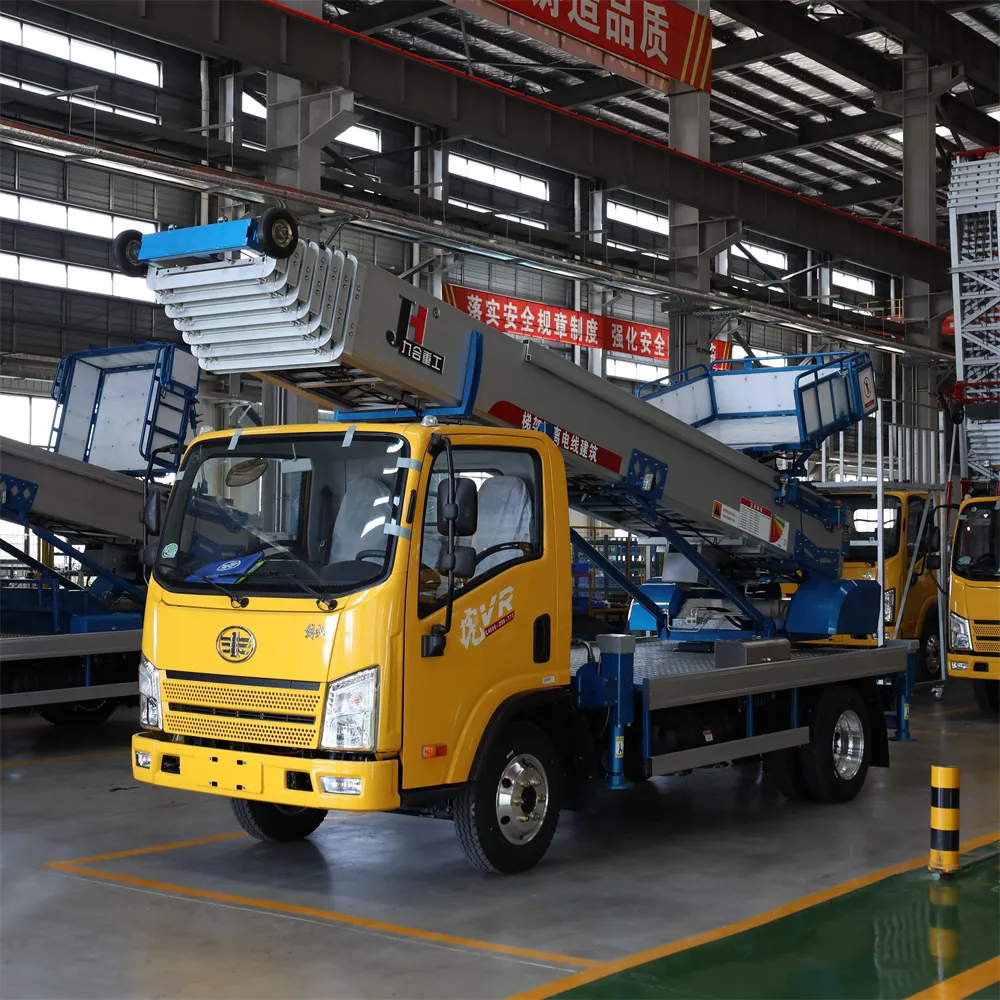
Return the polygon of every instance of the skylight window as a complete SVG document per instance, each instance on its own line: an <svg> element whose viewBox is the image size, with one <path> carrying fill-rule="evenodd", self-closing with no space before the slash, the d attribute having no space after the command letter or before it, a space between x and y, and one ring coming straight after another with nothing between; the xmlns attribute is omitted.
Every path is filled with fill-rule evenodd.
<svg viewBox="0 0 1000 1000"><path fill-rule="evenodd" d="M475 181L532 197L544 201L549 200L549 189L546 181L452 153L448 157L448 169L450 173Z"/></svg>
<svg viewBox="0 0 1000 1000"><path fill-rule="evenodd" d="M548 229L548 225L540 221L507 213L495 213L496 218L521 224L535 229ZM447 203L479 214L488 214L492 212L490 208L478 205L454 198L449 198Z"/></svg>
<svg viewBox="0 0 1000 1000"><path fill-rule="evenodd" d="M0 42L37 51L51 57L127 78L159 88L162 87L162 66L159 61L138 56L107 46L70 37L64 33L44 28L6 16L0 16Z"/></svg>
<svg viewBox="0 0 1000 1000"><path fill-rule="evenodd" d="M148 302L155 302L154 293L147 287L145 279L99 269L67 264L61 262L9 253L0 253L0 277L8 280L27 282L62 289L78 290L90 293L110 295L117 298Z"/></svg>
<svg viewBox="0 0 1000 1000"><path fill-rule="evenodd" d="M667 217L659 214L643 210L621 203L609 200L606 204L607 218L628 225L663 235L669 234L669 221Z"/></svg>
<svg viewBox="0 0 1000 1000"><path fill-rule="evenodd" d="M154 222L69 206L13 194L3 193L0 197L0 217L18 220L26 223L110 239L127 230L137 230L144 234L156 232L158 228Z"/></svg>
<svg viewBox="0 0 1000 1000"><path fill-rule="evenodd" d="M873 280L838 270L835 269L831 271L831 282L835 285L855 291L864 294L871 295L875 295L875 284Z"/></svg>
<svg viewBox="0 0 1000 1000"><path fill-rule="evenodd" d="M744 242L746 249L762 264L780 271L787 271L788 259L786 254L753 244ZM733 245L730 249L730 255L749 260L747 253L738 245Z"/></svg>

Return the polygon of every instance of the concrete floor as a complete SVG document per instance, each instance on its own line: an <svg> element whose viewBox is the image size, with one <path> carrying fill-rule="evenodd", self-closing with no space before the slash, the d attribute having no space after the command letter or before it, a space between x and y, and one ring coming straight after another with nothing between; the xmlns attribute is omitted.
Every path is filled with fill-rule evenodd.
<svg viewBox="0 0 1000 1000"><path fill-rule="evenodd" d="M148 788L132 781L127 750L134 710L120 709L105 726L89 734L59 730L36 718L4 717L0 737L0 992L7 998L174 997L503 998L526 991L549 996L567 975L737 921L925 853L928 841L929 766L937 762L962 767L962 841L1000 831L1000 743L996 724L980 719L964 686L953 683L941 703L919 698L912 709L916 744L892 744L892 769L872 771L859 799L838 807L785 802L753 768L738 767L661 780L602 800L595 816L564 815L553 846L542 864L524 877L486 877L469 866L447 822L390 815L332 816L307 843L262 845L240 834L226 800Z"/></svg>

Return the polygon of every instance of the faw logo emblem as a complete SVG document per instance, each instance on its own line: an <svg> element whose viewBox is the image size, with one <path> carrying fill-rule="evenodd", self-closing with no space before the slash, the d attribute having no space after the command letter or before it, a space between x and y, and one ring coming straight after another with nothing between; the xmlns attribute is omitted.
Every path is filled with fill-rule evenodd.
<svg viewBox="0 0 1000 1000"><path fill-rule="evenodd" d="M424 339L428 308L401 296L396 329L386 331L386 340L398 353L423 366L442 374L446 358L424 346ZM439 315L437 308L432 312L435 317Z"/></svg>
<svg viewBox="0 0 1000 1000"><path fill-rule="evenodd" d="M247 660L254 654L256 643L253 634L245 628L238 626L231 626L224 629L217 638L216 648L221 658L230 662L242 662Z"/></svg>

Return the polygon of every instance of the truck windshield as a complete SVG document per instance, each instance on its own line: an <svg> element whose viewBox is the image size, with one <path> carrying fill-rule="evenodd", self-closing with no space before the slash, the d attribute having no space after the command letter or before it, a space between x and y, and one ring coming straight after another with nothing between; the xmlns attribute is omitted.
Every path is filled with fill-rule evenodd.
<svg viewBox="0 0 1000 1000"><path fill-rule="evenodd" d="M228 592L282 596L307 592L302 583L325 595L338 596L372 585L389 574L395 546L392 525L398 522L405 472L396 460L408 457L407 441L397 435L358 433L352 435L315 433L306 435L241 435L236 439L214 439L195 446L187 456L171 496L154 568L154 577L168 589L203 592L225 587Z"/></svg>
<svg viewBox="0 0 1000 1000"><path fill-rule="evenodd" d="M876 562L878 555L877 543L878 513L875 496L870 494L847 494L840 497L845 509L845 520L849 549L845 558L849 562ZM902 503L898 497L886 495L884 499L883 517L884 539L884 558L890 558L898 553L900 537L900 526Z"/></svg>
<svg viewBox="0 0 1000 1000"><path fill-rule="evenodd" d="M953 572L958 576L969 580L1000 581L1000 500L993 498L975 502L964 507L959 515L953 554Z"/></svg>

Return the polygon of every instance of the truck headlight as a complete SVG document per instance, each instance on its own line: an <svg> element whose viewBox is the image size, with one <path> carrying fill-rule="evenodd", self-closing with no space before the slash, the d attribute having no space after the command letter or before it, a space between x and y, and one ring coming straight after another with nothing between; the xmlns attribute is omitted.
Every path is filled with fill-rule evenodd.
<svg viewBox="0 0 1000 1000"><path fill-rule="evenodd" d="M321 743L322 748L345 750L374 750L377 728L378 686L379 668L374 666L339 679L330 684L327 698Z"/></svg>
<svg viewBox="0 0 1000 1000"><path fill-rule="evenodd" d="M160 702L160 672L149 660L142 656L139 667L140 721L142 726L152 729L162 729Z"/></svg>
<svg viewBox="0 0 1000 1000"><path fill-rule="evenodd" d="M971 634L968 620L950 611L949 616L949 642L951 650L972 650Z"/></svg>
<svg viewBox="0 0 1000 1000"><path fill-rule="evenodd" d="M895 618L896 592L895 587L885 590L883 597L883 605L884 623L891 624Z"/></svg>

